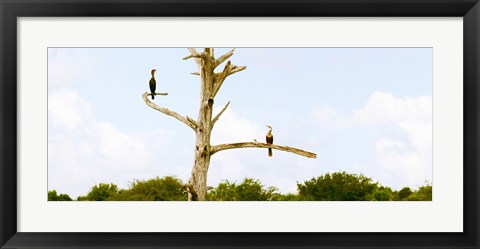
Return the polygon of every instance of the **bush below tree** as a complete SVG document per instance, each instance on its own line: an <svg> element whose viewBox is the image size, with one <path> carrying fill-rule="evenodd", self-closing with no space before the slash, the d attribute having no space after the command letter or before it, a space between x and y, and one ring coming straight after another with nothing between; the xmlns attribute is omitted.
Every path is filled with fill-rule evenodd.
<svg viewBox="0 0 480 249"><path fill-rule="evenodd" d="M316 177L297 184L297 193L281 194L277 188L272 186L266 187L258 180L250 178L245 178L240 183L224 180L215 187L209 187L206 198L209 201L432 201L432 186L427 183L416 190L405 187L398 191L382 185L363 175L351 174L344 172L335 172ZM114 184L101 183L92 187L86 195L77 197L76 201L184 201L188 200L183 181L173 176L166 176L161 178L157 177L149 180L136 180L126 189L120 189ZM58 195L55 189L48 192L48 201L72 201L70 197L65 194Z"/></svg>

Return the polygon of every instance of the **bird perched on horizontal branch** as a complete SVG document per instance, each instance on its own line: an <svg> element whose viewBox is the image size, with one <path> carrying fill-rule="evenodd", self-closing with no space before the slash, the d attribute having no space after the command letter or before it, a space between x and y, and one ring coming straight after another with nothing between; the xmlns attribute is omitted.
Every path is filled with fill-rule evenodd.
<svg viewBox="0 0 480 249"><path fill-rule="evenodd" d="M273 140L272 127L267 125L265 126L269 128L269 130L266 136L266 143L269 144L273 144ZM268 148L268 156L271 157L272 157L273 154L272 149L273 148Z"/></svg>
<svg viewBox="0 0 480 249"><path fill-rule="evenodd" d="M152 77L151 78L149 82L149 85L151 93L152 100L154 99L156 87L156 81L154 75L156 71L156 69L152 69L151 72Z"/></svg>

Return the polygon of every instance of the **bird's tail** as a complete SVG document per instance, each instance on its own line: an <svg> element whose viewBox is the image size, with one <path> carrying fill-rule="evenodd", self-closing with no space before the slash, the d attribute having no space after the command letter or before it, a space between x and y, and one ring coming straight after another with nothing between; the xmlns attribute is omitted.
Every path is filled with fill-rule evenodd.
<svg viewBox="0 0 480 249"><path fill-rule="evenodd" d="M272 157L273 154L272 149L273 148L268 148L268 156L271 157Z"/></svg>
<svg viewBox="0 0 480 249"><path fill-rule="evenodd" d="M153 101L154 99L155 94L153 92L151 96L152 98Z"/></svg>

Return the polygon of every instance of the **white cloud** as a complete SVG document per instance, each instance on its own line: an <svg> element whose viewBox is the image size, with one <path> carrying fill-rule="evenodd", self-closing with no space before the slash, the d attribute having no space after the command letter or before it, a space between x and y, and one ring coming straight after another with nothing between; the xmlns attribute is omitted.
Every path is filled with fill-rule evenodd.
<svg viewBox="0 0 480 249"><path fill-rule="evenodd" d="M415 187L423 184L425 180L432 181L432 98L428 96L424 96L415 98L395 98L392 94L375 92L370 98L364 109L355 113L357 120L362 123L393 124L398 126L407 134L404 140L385 138L379 138L375 143L378 163L377 167L386 169L384 173L378 174L378 178L384 178L391 182L394 187L410 186Z"/></svg>
<svg viewBox="0 0 480 249"><path fill-rule="evenodd" d="M237 179L240 177L245 176L245 168L241 162L241 158L238 154L233 151L220 152L223 154L218 154L213 156L210 163L214 172L214 174L209 173L209 176L211 176L208 181L208 186L213 186L217 185L221 181L226 179L229 180Z"/></svg>
<svg viewBox="0 0 480 249"><path fill-rule="evenodd" d="M387 137L380 137L375 142L378 163L376 166L377 176L380 180L385 179L390 182L392 187L399 188L403 186L410 186L415 187L423 184L425 180L432 182L432 96L422 96L414 98L407 97L403 98L396 98L392 93L374 92L368 100L366 106L362 109L354 112L353 118L358 123L363 125L374 124L386 124L395 125L401 128L405 133L404 137L395 139Z"/></svg>
<svg viewBox="0 0 480 249"><path fill-rule="evenodd" d="M356 122L360 124L381 124L388 123L419 122L431 122L432 114L432 100L431 96L422 96L414 98L407 97L403 98L396 98L392 93L374 92L369 98L365 107L354 112L353 117Z"/></svg>
<svg viewBox="0 0 480 249"><path fill-rule="evenodd" d="M53 88L67 85L72 83L72 80L77 78L83 75L88 71L96 67L97 62L89 57L79 52L73 52L76 51L71 49L57 48L48 48L48 84L49 88Z"/></svg>
<svg viewBox="0 0 480 249"><path fill-rule="evenodd" d="M254 122L243 117L239 117L231 108L224 112L215 125L212 131L211 144L213 145L217 144L241 142L252 141L255 139L259 140L261 132L259 125ZM212 156L208 184L214 186L222 180L227 179L231 181L236 179L240 180L246 175L247 169L245 165L245 161L240 150L230 150L217 153ZM224 106L215 106L214 113L218 113Z"/></svg>
<svg viewBox="0 0 480 249"><path fill-rule="evenodd" d="M431 153L432 145L432 123L430 122L406 121L403 121L399 126L406 131L409 136L411 142L418 151Z"/></svg>
<svg viewBox="0 0 480 249"><path fill-rule="evenodd" d="M111 124L106 122L99 122L93 124L91 131L95 134L95 146L99 153L107 163L105 164L113 167L115 169L142 169L148 165L151 161L152 155L148 153L145 145L145 141L138 137L121 132Z"/></svg>
<svg viewBox="0 0 480 249"><path fill-rule="evenodd" d="M80 128L85 124L86 120L91 120L91 108L89 104L81 99L76 92L65 90L60 90L48 95L48 113L51 118L52 124L56 127L63 127L69 130L75 130Z"/></svg>
<svg viewBox="0 0 480 249"><path fill-rule="evenodd" d="M348 127L364 128L370 127L378 132L387 127L396 127L404 134L392 134L384 131L374 142L377 164L362 167L357 164L355 168L385 184L396 188L407 186L415 187L423 184L425 180L432 182L432 96L426 96L397 98L392 93L374 92L369 97L364 107L355 111L350 115L338 113L333 107L327 105L313 111L312 115L323 127L336 129Z"/></svg>
<svg viewBox="0 0 480 249"><path fill-rule="evenodd" d="M84 100L74 91L64 89L49 93L49 122L52 126L49 130L48 146L49 164L49 189L56 189L60 192L69 194L73 197L86 193L93 185L102 182L121 184L130 181L146 172L149 173L154 156L158 151L157 147L155 152L146 146L148 137L141 134L127 134L108 122L95 121L89 103ZM156 131L156 133L163 133L164 138L172 137L171 133ZM128 170L129 174L121 174Z"/></svg>
<svg viewBox="0 0 480 249"><path fill-rule="evenodd" d="M212 132L212 144L239 142L253 141L253 139L257 139L259 141L263 141L266 133L266 129L260 129L261 125L242 117L240 117L234 113L232 109L227 109L222 115L217 122ZM217 110L221 108L221 107L215 109Z"/></svg>
<svg viewBox="0 0 480 249"><path fill-rule="evenodd" d="M390 182L389 186L393 187L397 189L407 186L415 187L423 184L425 180L431 181L431 175L432 171L431 164L431 152L422 151L414 149L408 149L408 144L399 141L386 139L387 138L380 138L375 141L375 147L377 154L378 165L375 171L377 172L376 176L380 182L385 181Z"/></svg>
<svg viewBox="0 0 480 249"><path fill-rule="evenodd" d="M348 117L337 112L332 106L327 104L327 105L322 106L315 109L314 110L312 114L313 116L319 123L322 127L327 128L337 129L347 127L351 125L351 121Z"/></svg>

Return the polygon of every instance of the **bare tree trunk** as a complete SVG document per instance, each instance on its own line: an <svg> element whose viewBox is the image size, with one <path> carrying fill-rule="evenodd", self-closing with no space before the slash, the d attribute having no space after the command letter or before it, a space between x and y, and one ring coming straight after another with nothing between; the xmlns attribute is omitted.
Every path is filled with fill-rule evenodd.
<svg viewBox="0 0 480 249"><path fill-rule="evenodd" d="M210 151L210 141L212 126L213 97L211 95L214 79L214 66L212 62L213 54L213 49L206 48L203 54L204 58L201 62L202 66L200 67L201 85L201 89L199 111L197 122L195 149L194 163L189 184L194 188L190 190L188 197L189 201L195 200L204 201L206 196L207 177L211 154Z"/></svg>

